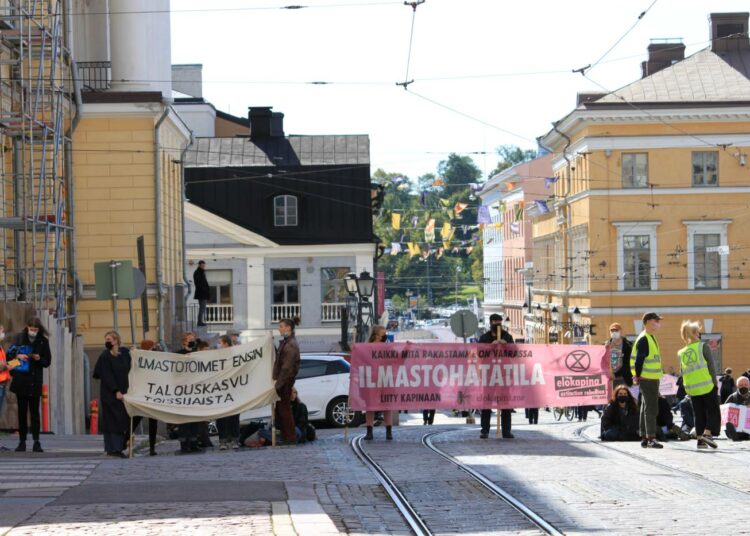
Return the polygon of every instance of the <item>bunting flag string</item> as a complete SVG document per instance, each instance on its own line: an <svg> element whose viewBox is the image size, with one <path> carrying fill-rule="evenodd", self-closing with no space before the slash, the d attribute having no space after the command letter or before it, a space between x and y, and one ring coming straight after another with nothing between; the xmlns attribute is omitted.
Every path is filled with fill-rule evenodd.
<svg viewBox="0 0 750 536"><path fill-rule="evenodd" d="M401 225L401 214L394 212L391 215L391 224L393 229L395 230L399 230Z"/></svg>
<svg viewBox="0 0 750 536"><path fill-rule="evenodd" d="M525 201L519 201L516 206L515 209L515 220L520 222L523 218L523 213L525 205Z"/></svg>
<svg viewBox="0 0 750 536"><path fill-rule="evenodd" d="M559 177L555 176L551 177L547 177L544 179L545 183L545 188L548 189L559 180Z"/></svg>
<svg viewBox="0 0 750 536"><path fill-rule="evenodd" d="M461 213L469 207L470 206L466 203L457 202L454 207L454 213L456 217L459 217ZM481 211L481 206L479 208Z"/></svg>
<svg viewBox="0 0 750 536"><path fill-rule="evenodd" d="M477 217L477 224L487 224L492 223L489 211L489 207L485 205L481 205L479 209Z"/></svg>
<svg viewBox="0 0 750 536"><path fill-rule="evenodd" d="M435 219L430 218L427 222L425 229L425 238L426 242L435 242Z"/></svg>

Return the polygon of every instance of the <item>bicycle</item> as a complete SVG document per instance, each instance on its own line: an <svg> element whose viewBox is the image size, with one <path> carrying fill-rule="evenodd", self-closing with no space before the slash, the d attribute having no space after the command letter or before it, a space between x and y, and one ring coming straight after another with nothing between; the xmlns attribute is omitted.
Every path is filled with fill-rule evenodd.
<svg viewBox="0 0 750 536"><path fill-rule="evenodd" d="M569 407L553 407L553 414L556 420L560 421L564 415L568 421L572 421L574 417L574 413L573 408Z"/></svg>

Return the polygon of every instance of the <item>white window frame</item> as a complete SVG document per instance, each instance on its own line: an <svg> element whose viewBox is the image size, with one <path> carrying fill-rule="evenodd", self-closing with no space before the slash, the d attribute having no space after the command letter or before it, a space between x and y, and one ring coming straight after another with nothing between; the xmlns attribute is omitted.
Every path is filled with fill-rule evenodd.
<svg viewBox="0 0 750 536"><path fill-rule="evenodd" d="M658 252L657 241L657 228L661 223L661 221L646 221L644 222L612 222L617 230L617 252L618 274L617 282L618 286L618 291L625 291L625 280L624 275L625 271L624 262L624 237L632 235L649 235L650 259L650 289L633 290L632 292L636 292L653 291L658 290L657 267Z"/></svg>
<svg viewBox="0 0 750 536"><path fill-rule="evenodd" d="M648 188L649 184L649 171L648 152L625 152L621 153L621 177L622 187L625 189L644 188ZM639 156L645 157L646 177L646 185L635 184L634 179L630 184L626 184L625 179L625 172L626 168L625 163L626 157L632 157L634 161L630 167L632 174L631 180L636 178L637 160Z"/></svg>
<svg viewBox="0 0 750 536"><path fill-rule="evenodd" d="M297 227L299 224L299 200L297 196L286 194L278 195L273 198L274 227ZM276 212L277 206L277 202L279 199L283 200L284 213L282 223L279 223ZM289 203L289 199L294 199L294 223L289 223L291 218L290 212L292 208Z"/></svg>
<svg viewBox="0 0 750 536"><path fill-rule="evenodd" d="M720 246L728 247L728 226L732 220L717 220L701 221L687 220L682 222L687 228L687 240L688 290L695 290L695 249L694 238L695 234L718 234L720 237ZM729 255L720 255L720 290L726 290L729 286L728 267ZM706 289L709 290L719 290L717 289Z"/></svg>

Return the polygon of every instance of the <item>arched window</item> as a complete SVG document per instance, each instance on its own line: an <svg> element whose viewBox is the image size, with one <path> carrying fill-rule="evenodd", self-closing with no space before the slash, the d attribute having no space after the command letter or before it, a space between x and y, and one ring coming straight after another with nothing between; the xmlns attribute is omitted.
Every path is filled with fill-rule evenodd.
<svg viewBox="0 0 750 536"><path fill-rule="evenodd" d="M277 227L294 226L298 226L298 201L297 197L290 195L279 195L274 198L274 225Z"/></svg>

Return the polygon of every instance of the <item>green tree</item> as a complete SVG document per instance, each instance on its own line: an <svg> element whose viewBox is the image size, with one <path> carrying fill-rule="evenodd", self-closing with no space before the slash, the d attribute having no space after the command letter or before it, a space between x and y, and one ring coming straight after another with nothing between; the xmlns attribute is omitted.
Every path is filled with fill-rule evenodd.
<svg viewBox="0 0 750 536"><path fill-rule="evenodd" d="M537 154L536 150L532 149L523 149L517 146L511 145L501 145L495 150L499 157L498 163L495 169L490 173L489 178L517 164L529 161L535 158Z"/></svg>

